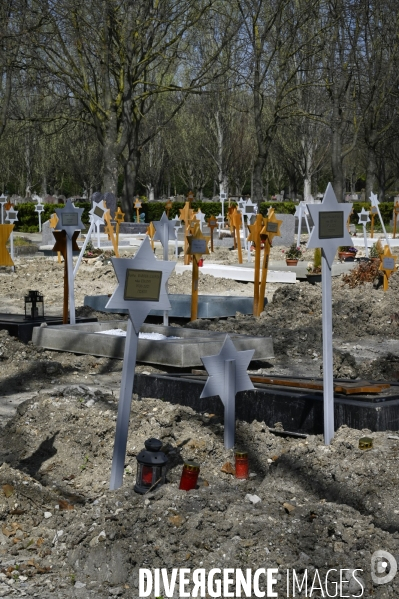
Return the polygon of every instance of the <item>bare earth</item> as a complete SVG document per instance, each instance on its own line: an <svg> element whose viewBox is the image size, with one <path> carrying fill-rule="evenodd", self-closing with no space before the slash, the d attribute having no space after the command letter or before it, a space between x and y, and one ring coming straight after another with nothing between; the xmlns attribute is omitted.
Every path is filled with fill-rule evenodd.
<svg viewBox="0 0 399 599"><path fill-rule="evenodd" d="M138 597L138 572L140 568L203 568L208 572L213 568L278 569L275 589L279 598L292 597L292 571L308 578L307 596L296 588L295 597L356 596L382 598L398 598L399 575L384 585L371 580L371 555L382 549L399 558L399 525L398 432L373 433L341 427L330 446L325 448L322 437L293 438L274 435L275 422L237 422L238 445L249 450L251 478L243 482L220 470L226 462L234 463L233 452L223 449L223 424L211 414L202 414L152 398L133 397L123 488L112 492L108 488L122 363L117 360L48 351L24 344L0 331L0 407L3 425L0 434L0 597L80 598ZM399 309L397 305L399 274L392 275L387 293L369 283L352 290L338 278L333 280L334 372L343 379L367 378L394 381L399 380ZM267 286L268 305L261 318L241 315L226 319L194 321L190 327L272 336L276 359L256 366L256 372L318 376L322 373L321 287L302 283ZM63 294L63 265L41 257L16 259L16 273L0 268L1 312L23 312L23 297L30 288L44 292L46 314L61 314ZM169 460L168 484L144 497L133 493L137 455L149 436L161 439ZM75 296L79 314L89 313L82 308L84 295L111 294L116 284L112 265L96 262L82 265L76 280ZM253 285L200 275L199 293L252 296ZM189 458L200 463L201 471L198 489L188 492L178 490L182 463ZM191 293L191 277L188 273L170 277L170 293ZM218 250L212 261L236 264L236 251ZM358 439L365 435L373 436L374 448L365 452L358 449ZM272 259L283 259L282 248L273 248ZM147 365L136 366L141 373L160 370ZM182 597L176 587L173 597ZM287 592L287 570L291 583Z"/></svg>

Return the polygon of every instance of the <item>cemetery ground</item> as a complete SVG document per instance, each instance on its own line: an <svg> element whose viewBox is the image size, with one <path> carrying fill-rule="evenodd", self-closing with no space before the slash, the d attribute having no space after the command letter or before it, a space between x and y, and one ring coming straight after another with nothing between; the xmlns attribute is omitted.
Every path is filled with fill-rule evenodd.
<svg viewBox="0 0 399 599"><path fill-rule="evenodd" d="M246 569L275 568L277 597L357 597L396 598L399 592L399 574L384 585L372 580L371 557L380 549L399 559L399 432L372 433L340 427L330 447L324 446L323 436L291 437L271 431L280 427L276 422L237 422L237 444L249 452L251 477L246 481L235 480L228 463L234 464L234 453L223 448L223 425L218 417L156 399L134 396L132 407L123 487L115 491L108 491L122 361L107 358L50 351L24 344L0 330L0 377L2 421L0 442L0 597L79 598L138 597L138 568L186 568L190 570L220 568ZM399 273L392 275L387 293L369 283L351 290L340 278L333 279L334 375L341 378L397 381L399 377L399 341ZM238 314L227 319L194 321L189 327L273 337L275 359L250 364L250 372L268 375L322 376L321 287L302 282L289 285L268 285L268 306L259 319ZM23 313L23 297L30 288L45 293L45 314L62 314L63 265L46 258L17 258L15 273L0 268L1 311ZM149 436L161 439L169 460L168 484L144 496L133 493L137 456ZM96 260L81 265L75 284L77 314L86 315L93 312L83 306L84 295L111 294L116 284L112 265ZM253 295L253 285L200 275L199 294ZM178 490L182 464L187 458L197 461L201 468L198 488L188 492ZM171 276L168 291L188 294L191 290L191 274ZM236 252L218 248L215 259L223 263L236 263ZM372 436L374 445L368 452L357 448L360 436ZM138 364L137 372L163 372L162 368ZM272 259L283 258L282 247L272 248ZM294 573L303 590L293 590ZM212 594L212 586L207 596L230 596L222 593ZM182 597L176 587L173 597Z"/></svg>

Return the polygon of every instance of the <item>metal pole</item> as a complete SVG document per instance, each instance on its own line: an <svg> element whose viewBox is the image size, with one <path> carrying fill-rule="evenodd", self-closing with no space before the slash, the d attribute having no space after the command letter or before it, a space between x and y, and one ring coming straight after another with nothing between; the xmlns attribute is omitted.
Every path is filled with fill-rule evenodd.
<svg viewBox="0 0 399 599"><path fill-rule="evenodd" d="M77 262L73 271L73 277L75 278L85 251L87 245L91 237L93 229L95 225L95 224L94 220L90 225L89 229L82 247L78 258Z"/></svg>
<svg viewBox="0 0 399 599"><path fill-rule="evenodd" d="M334 397L333 374L333 354L332 331L332 281L331 268L322 249L322 323L323 345L323 391L324 413L324 440L326 445L329 445L334 435Z"/></svg>
<svg viewBox="0 0 399 599"><path fill-rule="evenodd" d="M69 304L69 316L70 324L75 324L76 321L75 316L75 310L74 287L73 262L72 240L67 234L66 238L67 252L67 264L68 282Z"/></svg>
<svg viewBox="0 0 399 599"><path fill-rule="evenodd" d="M123 365L121 384L117 418L115 436L110 483L110 490L115 490L122 486L123 482L124 465L126 453L132 397L136 360L137 356L138 334L134 329L132 322L129 317L127 329Z"/></svg>
<svg viewBox="0 0 399 599"><path fill-rule="evenodd" d="M236 387L235 383L236 377L236 360L226 360L224 364L224 385L223 398L222 398L224 405L224 443L225 449L231 449L235 443L235 403Z"/></svg>
<svg viewBox="0 0 399 599"><path fill-rule="evenodd" d="M164 223L162 227L163 252L163 259L164 261L168 261L168 248L169 232L168 223ZM168 315L168 311L164 309L163 318L163 323L164 327L169 325ZM168 293L168 282L166 282L166 293Z"/></svg>
<svg viewBox="0 0 399 599"><path fill-rule="evenodd" d="M364 222L363 227L364 241L365 249L365 253L367 259L369 256L368 250L367 233L366 229L366 225Z"/></svg>

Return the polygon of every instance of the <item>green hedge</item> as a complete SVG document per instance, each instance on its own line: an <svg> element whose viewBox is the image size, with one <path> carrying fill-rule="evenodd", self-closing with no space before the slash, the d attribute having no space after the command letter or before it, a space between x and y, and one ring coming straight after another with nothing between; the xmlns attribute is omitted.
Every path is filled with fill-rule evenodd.
<svg viewBox="0 0 399 599"><path fill-rule="evenodd" d="M16 209L18 212L18 220L15 224L15 231L32 233L33 232L38 232L39 228L38 212L35 212L36 203L24 203L16 205ZM42 225L45 221L49 220L56 209L63 208L64 204L44 204L44 209L41 214L41 219ZM90 202L76 202L74 206L85 209L82 215L82 221L87 228L89 225L89 212L91 208Z"/></svg>

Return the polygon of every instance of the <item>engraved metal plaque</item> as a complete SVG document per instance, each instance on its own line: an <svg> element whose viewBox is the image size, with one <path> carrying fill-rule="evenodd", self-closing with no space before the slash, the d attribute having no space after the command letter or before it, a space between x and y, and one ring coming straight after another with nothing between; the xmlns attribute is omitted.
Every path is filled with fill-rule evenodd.
<svg viewBox="0 0 399 599"><path fill-rule="evenodd" d="M319 213L319 239L327 239L344 238L344 211L324 211Z"/></svg>
<svg viewBox="0 0 399 599"><path fill-rule="evenodd" d="M372 206L370 211L371 211L372 214L377 214L378 212L378 211L377 207L373 206Z"/></svg>
<svg viewBox="0 0 399 599"><path fill-rule="evenodd" d="M368 219L368 215L366 214L360 214L360 221L362 222L366 221L367 223Z"/></svg>
<svg viewBox="0 0 399 599"><path fill-rule="evenodd" d="M191 242L191 249L190 253L193 254L201 254L206 253L207 245L206 239L193 239Z"/></svg>
<svg viewBox="0 0 399 599"><path fill-rule="evenodd" d="M394 270L395 266L395 263L394 258L386 257L384 257L382 261L382 269L385 270Z"/></svg>
<svg viewBox="0 0 399 599"><path fill-rule="evenodd" d="M105 211L98 206L97 205L93 211L93 214L96 216L100 218L103 218L104 214Z"/></svg>
<svg viewBox="0 0 399 599"><path fill-rule="evenodd" d="M16 220L17 218L17 213L15 212L8 212L8 220Z"/></svg>
<svg viewBox="0 0 399 599"><path fill-rule="evenodd" d="M145 270L135 269L126 269L126 275L124 293L124 300L133 301L159 301L160 290L162 275L162 271Z"/></svg>
<svg viewBox="0 0 399 599"><path fill-rule="evenodd" d="M208 222L208 226L211 227L216 227L217 225L217 221L212 219L211 218Z"/></svg>
<svg viewBox="0 0 399 599"><path fill-rule="evenodd" d="M78 227L78 213L62 213L61 211L61 226L63 227L70 226L74 226Z"/></svg>
<svg viewBox="0 0 399 599"><path fill-rule="evenodd" d="M266 231L270 233L277 233L278 231L278 224L279 223L275 222L268 221L266 227Z"/></svg>
<svg viewBox="0 0 399 599"><path fill-rule="evenodd" d="M42 204L38 204L35 209L36 212L42 212L44 210L44 206Z"/></svg>
<svg viewBox="0 0 399 599"><path fill-rule="evenodd" d="M255 207L253 204L252 206L250 205L245 207L245 212L248 213L254 213Z"/></svg>

